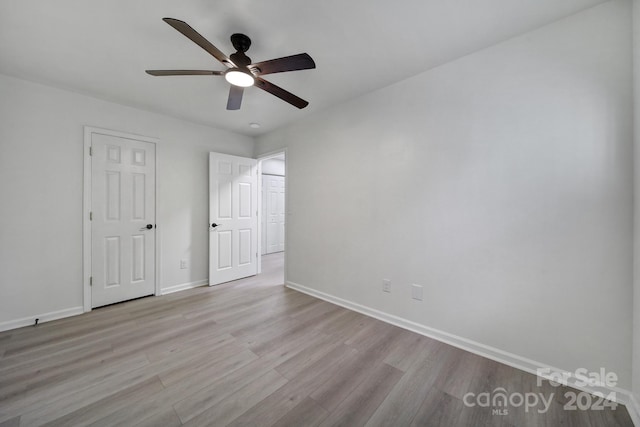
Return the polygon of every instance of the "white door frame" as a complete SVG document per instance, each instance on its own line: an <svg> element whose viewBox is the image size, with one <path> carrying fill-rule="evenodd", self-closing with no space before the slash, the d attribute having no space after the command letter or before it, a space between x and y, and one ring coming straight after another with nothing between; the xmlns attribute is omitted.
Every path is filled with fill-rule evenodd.
<svg viewBox="0 0 640 427"><path fill-rule="evenodd" d="M158 138L144 136L123 132L88 126L84 126L84 149L83 208L83 306L84 312L92 311L90 278L92 274L91 254L92 242L91 223L90 218L92 190L92 159L90 153L92 138L92 134L98 134L135 140L144 142L153 143L156 147L155 184L155 196L156 224L161 223L158 214L158 199L159 189L157 161L158 157ZM160 237L161 229L156 227L155 254L154 260L155 266L155 295L160 295L160 255L161 241Z"/></svg>
<svg viewBox="0 0 640 427"><path fill-rule="evenodd" d="M257 157L258 163L258 175L260 178L258 181L258 243L258 274L261 274L262 244L262 165L262 161L277 157L284 154L285 158L285 239L284 262L284 282L287 283L287 264L288 242L289 238L288 227L289 200L288 193L289 189L288 182L288 166L287 147L281 149L263 154Z"/></svg>

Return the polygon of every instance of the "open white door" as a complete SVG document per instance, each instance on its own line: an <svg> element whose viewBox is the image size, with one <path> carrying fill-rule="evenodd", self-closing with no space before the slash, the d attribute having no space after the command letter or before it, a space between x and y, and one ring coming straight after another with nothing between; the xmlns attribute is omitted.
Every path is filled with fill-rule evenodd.
<svg viewBox="0 0 640 427"><path fill-rule="evenodd" d="M210 156L209 169L209 203L209 286L214 285L257 274L257 220L258 186L257 161L253 159L216 153L211 152Z"/></svg>

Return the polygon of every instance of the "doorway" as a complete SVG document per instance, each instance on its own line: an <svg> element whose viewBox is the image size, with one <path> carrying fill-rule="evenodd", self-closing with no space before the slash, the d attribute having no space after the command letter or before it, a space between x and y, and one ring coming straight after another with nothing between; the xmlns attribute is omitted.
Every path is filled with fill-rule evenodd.
<svg viewBox="0 0 640 427"><path fill-rule="evenodd" d="M260 208L260 273L264 265L269 273L281 278L279 283L284 283L284 275L286 259L286 233L287 199L286 195L287 187L287 174L286 150L269 153L258 158L260 175L260 193L261 199L259 204Z"/></svg>

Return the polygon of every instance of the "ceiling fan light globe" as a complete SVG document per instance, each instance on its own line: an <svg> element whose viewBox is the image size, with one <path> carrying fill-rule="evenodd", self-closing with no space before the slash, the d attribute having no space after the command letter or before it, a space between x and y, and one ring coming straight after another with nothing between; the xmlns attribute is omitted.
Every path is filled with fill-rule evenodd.
<svg viewBox="0 0 640 427"><path fill-rule="evenodd" d="M237 68L233 68L228 70L225 74L225 78L230 84L241 87L249 87L254 85L255 81L254 77L250 73L249 71L245 71Z"/></svg>

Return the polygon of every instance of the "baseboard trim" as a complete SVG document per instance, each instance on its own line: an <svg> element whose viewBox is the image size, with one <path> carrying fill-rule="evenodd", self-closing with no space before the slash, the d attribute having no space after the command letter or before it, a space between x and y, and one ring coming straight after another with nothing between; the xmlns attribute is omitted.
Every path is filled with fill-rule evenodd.
<svg viewBox="0 0 640 427"><path fill-rule="evenodd" d="M203 286L208 284L208 279L204 279L196 281L180 284L165 288L161 288L161 295L165 295L181 291L198 287Z"/></svg>
<svg viewBox="0 0 640 427"><path fill-rule="evenodd" d="M39 323L43 323L77 315L83 314L84 310L82 306L75 307L57 311L33 315L31 316L0 323L0 332L20 328L26 326L33 326L35 323L35 319L39 319Z"/></svg>
<svg viewBox="0 0 640 427"><path fill-rule="evenodd" d="M536 375L539 368L548 368L551 373L561 373L567 371L558 368L477 342L436 329L393 315L344 299L293 282L287 281L286 286L292 289L346 308L422 335L487 358ZM596 393L605 396L615 392L616 402L626 405L630 414L634 411L638 412L638 406L630 391L616 387L585 387L576 385L577 378L568 378L568 385L575 388L592 394ZM640 423L634 418L635 425L640 427ZM630 408L635 405L635 409Z"/></svg>

